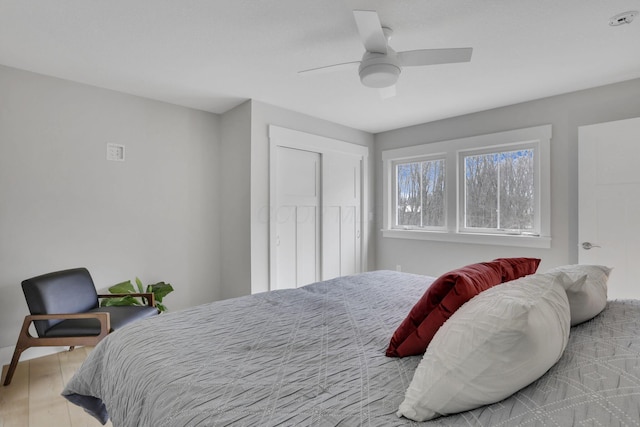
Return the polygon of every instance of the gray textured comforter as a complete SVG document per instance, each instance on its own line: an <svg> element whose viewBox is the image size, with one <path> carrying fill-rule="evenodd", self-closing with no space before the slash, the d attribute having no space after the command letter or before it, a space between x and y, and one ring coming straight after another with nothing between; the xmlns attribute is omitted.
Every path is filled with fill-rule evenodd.
<svg viewBox="0 0 640 427"><path fill-rule="evenodd" d="M572 329L569 344L562 359L541 379L500 403L425 423L416 423L394 415L421 357L388 358L383 355L393 332L433 279L428 277L387 271L381 271L335 279L292 290L283 290L212 303L142 321L114 333L98 345L63 391L66 398L84 407L104 422L110 416L114 426L367 426L432 425L505 426L640 426L640 301L609 302L605 311L594 319Z"/></svg>

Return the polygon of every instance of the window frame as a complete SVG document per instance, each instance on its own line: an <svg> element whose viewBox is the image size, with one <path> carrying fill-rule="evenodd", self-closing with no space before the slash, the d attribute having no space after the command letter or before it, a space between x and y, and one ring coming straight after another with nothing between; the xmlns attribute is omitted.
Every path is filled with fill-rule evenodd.
<svg viewBox="0 0 640 427"><path fill-rule="evenodd" d="M382 236L386 238L397 238L493 245L539 248L551 248L550 221L550 142L552 135L552 125L543 125L534 127L412 146L382 151L383 171L383 219ZM461 153L479 152L483 150L495 150L498 146L503 151L508 151L508 147L521 147L528 144L536 146L538 151L535 165L536 175L535 181L537 198L535 219L539 234L535 235L526 233L519 234L499 233L469 230L460 227L462 219L460 216L462 191L460 164ZM393 227L395 223L395 164L402 162L409 162L415 159L433 159L439 156L445 157L445 226L441 229L405 228Z"/></svg>
<svg viewBox="0 0 640 427"><path fill-rule="evenodd" d="M391 211L392 216L390 227L397 230L442 231L447 231L447 202L446 179L446 175L447 171L446 167L446 157L444 153L437 153L431 155L396 159L392 161L392 177L391 175L393 190L391 203L393 204ZM444 211L444 226L425 226L421 227L402 225L397 225L397 217L398 201L397 188L398 184L397 179L397 169L398 165L414 163L421 163L436 160L442 160L445 162L444 166L445 170L445 194L443 195Z"/></svg>
<svg viewBox="0 0 640 427"><path fill-rule="evenodd" d="M540 200L541 196L540 179L541 172L540 167L540 141L528 141L507 144L503 144L487 147L475 148L460 150L457 153L458 179L458 190L459 196L458 207L458 231L464 233L473 233L499 235L523 235L540 236L541 227L540 208ZM521 150L531 150L534 152L533 178L534 184L534 230L529 232L501 229L470 227L466 227L466 201L465 158L471 156L502 153Z"/></svg>

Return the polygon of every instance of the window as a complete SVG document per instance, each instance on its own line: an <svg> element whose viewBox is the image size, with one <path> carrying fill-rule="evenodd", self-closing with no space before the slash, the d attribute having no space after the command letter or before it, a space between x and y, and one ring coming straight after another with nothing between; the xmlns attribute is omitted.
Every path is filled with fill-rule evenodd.
<svg viewBox="0 0 640 427"><path fill-rule="evenodd" d="M395 217L394 226L406 229L415 228L440 228L445 226L445 175L444 171L445 165L444 159L425 160L395 163L395 170L394 177L396 182L395 201Z"/></svg>
<svg viewBox="0 0 640 427"><path fill-rule="evenodd" d="M550 247L550 217L549 198L550 185L549 160L551 125L537 127L383 151L384 195L383 237L389 237L532 247Z"/></svg>
<svg viewBox="0 0 640 427"><path fill-rule="evenodd" d="M499 148L484 152L471 151L459 153L460 169L462 173L460 180L463 184L461 210L462 223L460 229L469 232L520 234L524 233L539 234L536 211L537 194L536 187L536 171L535 162L537 155L536 145L529 144L518 148Z"/></svg>

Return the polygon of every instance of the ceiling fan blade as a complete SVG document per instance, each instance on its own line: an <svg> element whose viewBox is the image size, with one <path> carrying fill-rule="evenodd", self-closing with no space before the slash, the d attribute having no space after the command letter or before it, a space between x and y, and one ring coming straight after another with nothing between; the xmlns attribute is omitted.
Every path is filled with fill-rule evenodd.
<svg viewBox="0 0 640 427"><path fill-rule="evenodd" d="M361 61L354 61L350 62L336 64L320 67L299 71L298 74L320 74L337 71L348 69L357 69Z"/></svg>
<svg viewBox="0 0 640 427"><path fill-rule="evenodd" d="M357 27L361 38L366 50L369 52L375 52L385 54L387 53L387 39L383 31L377 12L369 10L354 10L353 12Z"/></svg>
<svg viewBox="0 0 640 427"><path fill-rule="evenodd" d="M401 66L420 66L440 64L464 62L469 62L471 59L473 48L449 48L447 49L427 49L407 51L397 53Z"/></svg>
<svg viewBox="0 0 640 427"><path fill-rule="evenodd" d="M394 85L383 88L379 88L379 94L382 100L387 99L396 96L396 87L397 86Z"/></svg>

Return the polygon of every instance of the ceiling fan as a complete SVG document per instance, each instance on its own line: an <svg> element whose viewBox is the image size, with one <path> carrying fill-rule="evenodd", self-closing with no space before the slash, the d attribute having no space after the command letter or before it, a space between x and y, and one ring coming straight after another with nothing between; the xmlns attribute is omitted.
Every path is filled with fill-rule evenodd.
<svg viewBox="0 0 640 427"><path fill-rule="evenodd" d="M359 78L364 86L381 89L381 97L387 98L395 95L395 86L403 66L421 66L450 63L465 62L470 62L473 48L424 49L398 52L389 47L388 43L393 31L389 28L383 27L376 11L370 10L354 10L353 13L360 36L366 50L361 60L337 64L300 71L299 73L317 73L358 67Z"/></svg>

